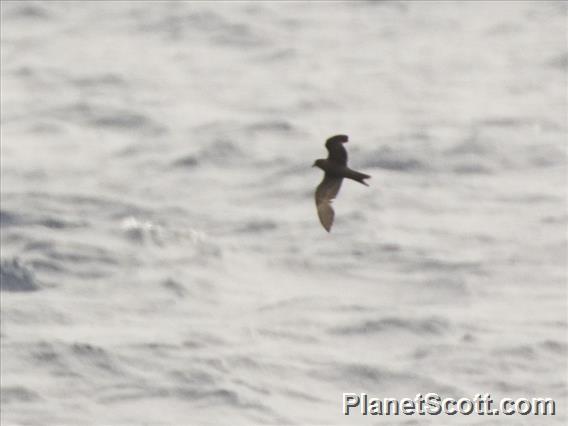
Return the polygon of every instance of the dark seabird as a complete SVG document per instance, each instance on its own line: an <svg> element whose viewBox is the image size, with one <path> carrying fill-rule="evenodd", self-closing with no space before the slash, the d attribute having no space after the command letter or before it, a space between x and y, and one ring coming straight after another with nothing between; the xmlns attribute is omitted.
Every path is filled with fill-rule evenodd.
<svg viewBox="0 0 568 426"><path fill-rule="evenodd" d="M348 136L344 135L336 135L331 137L327 140L325 145L329 153L328 158L316 160L312 167L317 166L325 172L324 178L317 188L315 194L315 198L319 220L327 232L330 232L334 217L334 211L331 205L333 199L337 196L344 178L352 179L364 185L369 186L364 180L370 178L371 176L350 169L347 165L348 155L343 143L348 143Z"/></svg>

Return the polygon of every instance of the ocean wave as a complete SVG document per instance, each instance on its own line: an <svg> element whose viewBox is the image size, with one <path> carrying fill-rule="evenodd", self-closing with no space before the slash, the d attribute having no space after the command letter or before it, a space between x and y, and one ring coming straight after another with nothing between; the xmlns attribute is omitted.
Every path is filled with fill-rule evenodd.
<svg viewBox="0 0 568 426"><path fill-rule="evenodd" d="M536 348L532 345L523 344L510 347L502 348L494 350L493 352L500 357L504 355L510 358L514 358L526 360L533 360L537 358Z"/></svg>
<svg viewBox="0 0 568 426"><path fill-rule="evenodd" d="M131 400L144 400L155 398L177 399L200 403L224 406L233 408L248 409L252 409L265 413L271 411L269 407L263 404L259 403L257 399L251 398L245 398L234 390L220 387L211 389L205 389L202 385L198 386L169 386L156 384L154 385L134 385L127 387L107 390L104 395L97 397L97 402L105 404L116 404Z"/></svg>
<svg viewBox="0 0 568 426"><path fill-rule="evenodd" d="M432 335L443 335L451 329L449 321L438 317L434 317L423 319L409 319L397 317L387 317L376 320L365 320L349 326L332 328L331 330L332 334L349 335L370 334L386 332L397 332L404 331L419 335L429 334Z"/></svg>
<svg viewBox="0 0 568 426"><path fill-rule="evenodd" d="M562 54L552 57L546 64L552 68L557 69L560 71L565 72L568 68L568 53L562 53Z"/></svg>
<svg viewBox="0 0 568 426"><path fill-rule="evenodd" d="M556 340L547 340L543 342L542 342L541 346L545 349L553 353L565 356L568 354L568 343L562 341Z"/></svg>
<svg viewBox="0 0 568 426"><path fill-rule="evenodd" d="M16 2L10 3L3 5L3 16L5 12L7 17L19 19L26 19L31 21L36 20L48 20L53 18L51 14L42 2Z"/></svg>
<svg viewBox="0 0 568 426"><path fill-rule="evenodd" d="M172 40L181 40L189 38L191 34L204 36L210 43L230 47L249 47L264 46L269 42L262 34L259 28L255 28L253 21L247 20L244 16L240 22L238 15L229 20L215 10L203 8L196 9L188 8L181 2L176 7L164 5L156 6L163 8L160 12L149 10L137 23L138 30L145 33L149 32L160 35Z"/></svg>
<svg viewBox="0 0 568 426"><path fill-rule="evenodd" d="M207 143L200 149L193 152L183 154L172 160L170 164L176 167L188 169L197 167L205 164L209 164L226 166L230 165L241 164L250 160L239 146L238 143L229 137L221 136L210 137L209 135ZM225 132L216 132L220 134Z"/></svg>
<svg viewBox="0 0 568 426"><path fill-rule="evenodd" d="M417 376L415 373L397 371L368 364L346 362L342 362L331 365L324 364L309 370L308 375L314 378L327 382L337 382L347 388L354 385L359 386L364 389L371 389L379 385L386 386L396 383L398 385L411 382L416 384Z"/></svg>
<svg viewBox="0 0 568 426"><path fill-rule="evenodd" d="M18 258L14 258L10 260L0 260L0 288L2 291L15 292L27 292L39 290L41 286L38 283L34 276L33 272L27 267L21 264Z"/></svg>
<svg viewBox="0 0 568 426"><path fill-rule="evenodd" d="M466 175L471 174L491 174L494 172L494 168L490 167L486 164L484 160L479 161L471 160L463 160L457 162L457 164L453 165L451 169L454 173Z"/></svg>
<svg viewBox="0 0 568 426"><path fill-rule="evenodd" d="M206 145L200 152L198 156L199 158L213 163L226 165L228 161L229 163L247 158L246 157L243 152L235 141L227 138L214 138L211 142Z"/></svg>
<svg viewBox="0 0 568 426"><path fill-rule="evenodd" d="M134 216L127 216L121 222L120 227L127 238L135 242L139 242L150 241L160 245L170 242L182 240L191 242L195 244L204 244L210 242L208 236L203 232L189 228L185 229L171 228L152 222L154 221L141 219Z"/></svg>
<svg viewBox="0 0 568 426"><path fill-rule="evenodd" d="M0 226L4 227L17 225L21 223L21 218L18 214L5 210L1 209L0 212Z"/></svg>
<svg viewBox="0 0 568 426"><path fill-rule="evenodd" d="M105 105L82 101L68 104L45 112L45 114L61 121L66 122L70 121L80 125L87 125L104 130L127 131L137 131L154 135L164 134L167 130L164 125L159 123L143 112L114 106L106 104Z"/></svg>
<svg viewBox="0 0 568 426"><path fill-rule="evenodd" d="M193 154L187 154L189 155L184 155L180 157L179 157L171 162L171 165L175 167L186 168L193 168L199 165L201 163L200 162L197 156Z"/></svg>
<svg viewBox="0 0 568 426"><path fill-rule="evenodd" d="M273 221L262 219L257 220L250 220L239 226L236 232L249 233L254 234L274 230L278 228L278 224Z"/></svg>
<svg viewBox="0 0 568 426"><path fill-rule="evenodd" d="M198 9L193 12L187 11L182 2L174 7L171 3L169 7L164 4L160 5L160 11L153 10L157 7L137 11L137 26L138 30L144 33L149 33L162 34L171 39L184 39L189 31L213 31L222 19L220 15L210 10L202 9Z"/></svg>
<svg viewBox="0 0 568 426"><path fill-rule="evenodd" d="M61 230L82 227L86 225L86 223L81 221L67 220L55 215L50 215L43 213L35 213L31 214L27 213L16 213L6 210L0 210L0 226L5 227L30 226L41 226L47 228Z"/></svg>
<svg viewBox="0 0 568 426"><path fill-rule="evenodd" d="M59 262L52 259L32 258L28 261L32 268L39 273L48 273L46 274L55 273L65 273L69 270L64 266L63 262Z"/></svg>
<svg viewBox="0 0 568 426"><path fill-rule="evenodd" d="M80 88L95 88L108 87L114 89L119 88L123 88L127 86L127 81L121 76L115 73L103 73L99 74L91 74L70 78L70 83Z"/></svg>
<svg viewBox="0 0 568 426"><path fill-rule="evenodd" d="M102 113L93 117L88 121L95 127L120 129L131 130L155 127L151 124L151 120L146 116L142 114L130 111L123 110L121 111L115 111L108 113Z"/></svg>
<svg viewBox="0 0 568 426"><path fill-rule="evenodd" d="M550 357L555 355L564 359L565 356L568 351L568 343L553 339L548 339L537 343L508 346L496 349L493 351L497 356L501 357L504 355L510 358L516 359L520 361L526 360L527 361L534 362L544 356Z"/></svg>
<svg viewBox="0 0 568 426"><path fill-rule="evenodd" d="M65 277L71 277L87 279L99 278L108 276L119 263L117 253L97 245L66 241L59 241L55 238L45 238L33 237L23 231L20 237L23 245L22 251L26 256L26 264L32 266L35 271L43 276L57 277L57 281ZM55 280L50 280L50 284Z"/></svg>
<svg viewBox="0 0 568 426"><path fill-rule="evenodd" d="M129 216L121 219L120 228L123 236L132 243L142 245L153 245L157 247L165 247L172 244L180 244L192 250L187 254L192 253L195 260L214 259L222 258L223 254L222 247L213 240L204 232L188 227L181 227L167 226L133 216Z"/></svg>
<svg viewBox="0 0 568 426"><path fill-rule="evenodd" d="M129 376L127 365L122 359L103 347L95 344L76 341L66 342L54 340L50 342L40 340L25 347L28 360L34 367L39 367L51 376L67 377L71 380L83 380L85 384L92 385L98 380L103 380L107 378L127 377L135 379Z"/></svg>
<svg viewBox="0 0 568 426"><path fill-rule="evenodd" d="M141 220L133 216L128 216L121 221L120 227L125 237L133 242L139 243L152 242L159 245L164 244L164 232L163 227L147 220Z"/></svg>
<svg viewBox="0 0 568 426"><path fill-rule="evenodd" d="M89 369L93 368L100 371L113 375L121 375L125 372L122 367L107 350L99 346L87 343L76 342L67 347L75 362L78 361L83 364ZM83 368L76 368L77 372L83 370Z"/></svg>
<svg viewBox="0 0 568 426"><path fill-rule="evenodd" d="M450 169L459 174L470 174L474 173L485 174L501 173L506 170L525 170L529 168L544 168L566 165L566 155L561 146L555 142L555 135L560 131L555 123L523 117L512 117L502 116L483 119L473 124L462 140L457 142L454 146L441 152L441 157L444 161L440 165ZM511 152L513 146L502 142L511 139L519 139L518 135L520 131L534 136L525 136L519 140ZM533 141L535 137L543 138L538 144Z"/></svg>
<svg viewBox="0 0 568 426"><path fill-rule="evenodd" d="M562 146L557 143L558 136L563 130L558 123L550 120L531 117L518 116L496 115L477 120L467 127L455 129L456 133L455 139L436 144L428 134L420 131L409 134L398 143L391 146L382 146L364 154L364 159L360 164L362 168L376 168L414 174L438 172L461 174L492 174L501 173L506 170L552 167L566 164L566 156ZM510 140L516 140L516 144L504 143ZM543 140L535 143L536 138ZM519 132L524 136L519 139Z"/></svg>
<svg viewBox="0 0 568 426"><path fill-rule="evenodd" d="M102 266L105 265L116 265L117 261L112 251L106 249L95 245L80 243L59 244L55 241L43 240L33 240L25 246L25 251L29 253L33 252L41 254L53 260L62 262L62 263L74 268L83 267L89 267L90 264L94 269L98 269L94 265Z"/></svg>
<svg viewBox="0 0 568 426"><path fill-rule="evenodd" d="M188 293L188 292L184 285L178 281L174 279L170 278L167 279L161 282L162 286L169 291L175 295L176 297L181 298L185 297Z"/></svg>
<svg viewBox="0 0 568 426"><path fill-rule="evenodd" d="M60 351L58 345L43 341L31 343L28 348L28 353L34 363L51 368L55 367L60 368L64 367L66 364Z"/></svg>
<svg viewBox="0 0 568 426"><path fill-rule="evenodd" d="M268 338L272 341L279 340L289 341L291 343L305 343L314 344L320 342L320 339L317 337L312 335L308 335L293 331L271 329L265 328L259 328L254 331L259 335Z"/></svg>
<svg viewBox="0 0 568 426"><path fill-rule="evenodd" d="M545 216L541 219L541 223L550 224L564 224L568 223L568 214L560 214L558 215L549 215Z"/></svg>
<svg viewBox="0 0 568 426"><path fill-rule="evenodd" d="M383 147L366 155L361 165L362 168L377 168L405 172L412 172L429 170L428 164L425 158L421 158L415 153L404 150L398 150L388 147Z"/></svg>
<svg viewBox="0 0 568 426"><path fill-rule="evenodd" d="M255 122L246 126L246 131L257 132L280 132L287 133L291 132L296 129L293 124L288 121L284 120L267 120Z"/></svg>
<svg viewBox="0 0 568 426"><path fill-rule="evenodd" d="M42 399L38 393L26 387L22 386L1 386L0 399L3 404L8 404L14 402L22 402L26 403L38 401L38 400Z"/></svg>
<svg viewBox="0 0 568 426"><path fill-rule="evenodd" d="M125 197L97 195L88 195L88 191L84 193L66 192L45 192L33 191L20 193L16 192L12 193L7 192L3 193L3 205L18 206L4 210L8 224L31 225L40 225L48 227L57 221L55 228L61 225L65 228L71 228L86 227L90 225L91 218L104 219L118 219L131 216L151 215L151 210L138 203L129 201Z"/></svg>

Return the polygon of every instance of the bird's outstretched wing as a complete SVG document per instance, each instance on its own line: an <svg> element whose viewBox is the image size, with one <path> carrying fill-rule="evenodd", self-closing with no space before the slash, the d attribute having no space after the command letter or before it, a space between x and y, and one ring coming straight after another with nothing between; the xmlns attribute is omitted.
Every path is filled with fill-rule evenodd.
<svg viewBox="0 0 568 426"><path fill-rule="evenodd" d="M328 233L329 232L333 223L334 217L334 211L331 205L332 201L337 195L340 189L343 178L332 176L326 173L322 181L317 188L315 194L315 198L319 220Z"/></svg>
<svg viewBox="0 0 568 426"><path fill-rule="evenodd" d="M348 158L347 152L342 143L346 143L348 140L348 136L344 135L336 135L331 137L327 140L325 145L329 153L328 158L331 161L340 165L346 165Z"/></svg>

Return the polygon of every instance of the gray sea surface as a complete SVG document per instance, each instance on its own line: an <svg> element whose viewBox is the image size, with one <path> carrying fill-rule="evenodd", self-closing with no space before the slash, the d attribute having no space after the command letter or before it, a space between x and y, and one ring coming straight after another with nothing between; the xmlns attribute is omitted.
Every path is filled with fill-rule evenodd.
<svg viewBox="0 0 568 426"><path fill-rule="evenodd" d="M545 424L566 425L568 408L567 187L567 2L305 2L1 1L1 425L134 425ZM547 397L557 400L556 416L369 416L341 414L343 392L365 392L377 398L413 398L420 392L459 399L489 392L493 399ZM324 139L336 133L349 134L350 166L372 176L369 187L345 181L335 205L336 221L329 235L318 222L312 193L323 176L312 161L325 156Z"/></svg>

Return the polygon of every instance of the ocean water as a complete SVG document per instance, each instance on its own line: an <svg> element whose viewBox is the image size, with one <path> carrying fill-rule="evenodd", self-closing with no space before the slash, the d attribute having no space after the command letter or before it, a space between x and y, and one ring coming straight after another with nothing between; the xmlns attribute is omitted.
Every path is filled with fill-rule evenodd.
<svg viewBox="0 0 568 426"><path fill-rule="evenodd" d="M567 4L563 2L13 2L1 3L1 419L3 425L61 425L454 424L565 424L568 407L567 190ZM495 398L548 397L557 399L556 417L343 416L342 393L362 391L379 398L412 398L418 393L460 398L488 392ZM349 134L350 166L371 175L370 188L346 181L335 203L336 221L330 235L318 223L312 193L322 177L312 160L325 156L324 139L339 132Z"/></svg>

